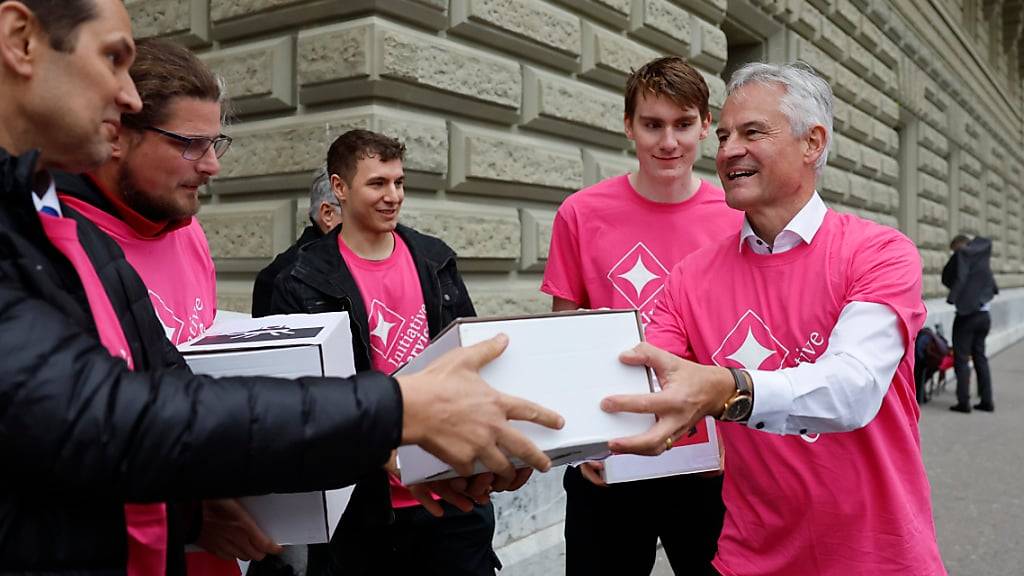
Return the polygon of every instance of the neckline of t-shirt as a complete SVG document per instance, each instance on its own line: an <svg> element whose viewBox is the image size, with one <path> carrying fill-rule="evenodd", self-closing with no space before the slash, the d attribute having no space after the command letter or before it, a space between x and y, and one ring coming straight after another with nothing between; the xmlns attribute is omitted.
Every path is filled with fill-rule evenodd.
<svg viewBox="0 0 1024 576"><path fill-rule="evenodd" d="M402 242L401 237L392 231L391 233L394 239L394 245L391 254L385 258L380 260L374 260L363 258L353 251L345 242L341 234L338 234L338 239L339 249L345 261L348 266L368 270L377 270L391 267L395 262L399 252L399 246Z"/></svg>
<svg viewBox="0 0 1024 576"><path fill-rule="evenodd" d="M696 201L700 196L704 195L709 184L704 178L699 178L700 184L696 191L684 200L677 202L658 202L650 199L642 195L633 185L629 178L630 173L622 175L626 186L631 193L631 197L635 199L637 203L647 208L665 211L675 211L685 208L690 204Z"/></svg>
<svg viewBox="0 0 1024 576"><path fill-rule="evenodd" d="M815 241L821 243L827 225L829 227L833 212L829 211L822 222L811 243L802 241L796 246L780 254L757 254L750 247L745 245L747 241L743 240L744 246L741 247L741 254L743 258L753 265L761 267L766 267L783 265L788 264L802 257L817 245Z"/></svg>

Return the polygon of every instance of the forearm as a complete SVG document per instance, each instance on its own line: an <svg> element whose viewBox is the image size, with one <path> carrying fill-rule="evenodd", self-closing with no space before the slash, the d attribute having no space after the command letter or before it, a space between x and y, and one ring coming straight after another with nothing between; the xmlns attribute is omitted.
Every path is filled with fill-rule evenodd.
<svg viewBox="0 0 1024 576"><path fill-rule="evenodd" d="M829 338L829 346L817 361L775 371L749 370L754 384L754 408L748 425L762 431L780 434L802 434L853 430L867 425L877 413L888 390L905 349L898 318L890 309L880 304L854 303L856 307L845 309Z"/></svg>

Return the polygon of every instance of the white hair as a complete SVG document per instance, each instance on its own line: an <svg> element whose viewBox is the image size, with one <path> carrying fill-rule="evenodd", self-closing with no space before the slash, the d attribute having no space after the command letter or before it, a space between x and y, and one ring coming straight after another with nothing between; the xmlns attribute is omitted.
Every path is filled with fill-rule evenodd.
<svg viewBox="0 0 1024 576"><path fill-rule="evenodd" d="M825 127L826 137L823 150L815 165L818 175L824 170L833 139L833 93L828 83L803 62L789 64L749 63L734 71L726 91L731 94L745 85L754 82L768 85L775 84L783 87L785 94L781 99L780 108L789 121L793 134L800 137L807 135L814 126L819 125Z"/></svg>
<svg viewBox="0 0 1024 576"><path fill-rule="evenodd" d="M309 219L313 223L319 225L319 209L322 203L326 202L337 208L337 201L332 190L330 177L326 165L319 167L314 173L310 191Z"/></svg>

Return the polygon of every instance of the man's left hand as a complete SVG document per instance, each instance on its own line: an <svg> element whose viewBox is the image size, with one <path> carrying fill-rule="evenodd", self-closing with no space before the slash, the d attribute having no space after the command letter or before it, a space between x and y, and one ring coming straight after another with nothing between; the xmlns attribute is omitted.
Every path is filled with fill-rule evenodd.
<svg viewBox="0 0 1024 576"><path fill-rule="evenodd" d="M443 516L443 509L439 503L433 499L432 494L435 494L464 512L469 512L477 504L482 505L490 502L490 494L494 492L519 490L532 475L533 468L516 469L514 476L511 480L491 473L484 473L468 477L461 477L407 486L415 498L433 515L437 517Z"/></svg>

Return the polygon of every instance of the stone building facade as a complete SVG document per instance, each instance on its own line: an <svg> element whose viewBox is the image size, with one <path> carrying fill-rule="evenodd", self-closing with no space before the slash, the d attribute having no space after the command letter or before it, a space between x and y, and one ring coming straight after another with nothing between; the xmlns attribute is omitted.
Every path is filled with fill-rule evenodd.
<svg viewBox="0 0 1024 576"><path fill-rule="evenodd" d="M944 294L938 278L952 236L960 231L994 238L993 266L1001 288L1024 287L1024 229L1022 225L1024 2L1015 0L126 0L138 36L169 36L191 47L225 79L236 117L228 131L236 143L223 160L223 172L207 189L201 216L217 262L221 309L248 311L253 275L292 242L305 223L310 174L324 159L329 142L345 130L361 126L394 135L408 144L405 223L445 239L457 252L473 298L482 314L546 310L550 299L538 293L555 209L570 192L632 168L631 147L622 132L622 89L629 70L660 54L683 54L706 75L715 117L724 100L727 74L746 61L806 61L830 81L836 94L836 142L818 189L831 206L898 227L918 243L924 264L926 298ZM552 477L503 502L499 543L515 561L527 561L556 538L562 512L557 479ZM714 181L714 137L705 140L697 171Z"/></svg>
<svg viewBox="0 0 1024 576"><path fill-rule="evenodd" d="M746 60L806 61L831 81L837 97L835 146L819 188L829 205L899 227L919 244L924 264L926 297L942 294L938 278L951 236L961 230L995 239L994 265L1001 287L1024 286L1022 191L1024 115L1022 108L1022 2L1010 0L192 0L126 0L139 36L168 35L194 48L225 80L234 103L233 148L223 159L223 174L212 183L201 215L219 268L221 308L247 311L253 274L292 241L304 223L309 178L335 136L352 127L372 128L401 138L408 144L408 198L404 221L447 240L456 250L481 313L544 310L549 301L538 292L554 211L569 192L632 167L629 142L622 136L622 86L629 70L659 54L684 54L707 76L714 114L723 103L726 75ZM706 139L698 170L714 179L714 137Z"/></svg>

